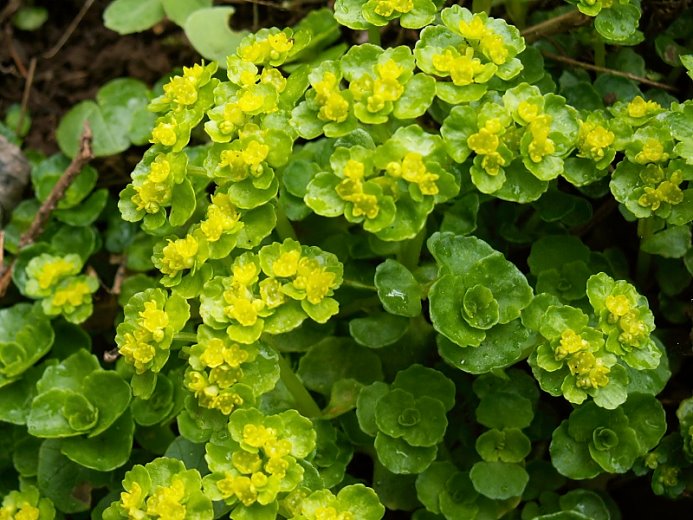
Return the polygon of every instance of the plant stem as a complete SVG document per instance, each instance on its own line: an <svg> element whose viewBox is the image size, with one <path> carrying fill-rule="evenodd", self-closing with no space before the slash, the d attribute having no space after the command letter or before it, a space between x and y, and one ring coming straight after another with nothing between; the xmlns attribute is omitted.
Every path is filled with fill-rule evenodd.
<svg viewBox="0 0 693 520"><path fill-rule="evenodd" d="M192 165L188 165L187 168L187 172L191 174L205 177L209 177L207 171L204 167Z"/></svg>
<svg viewBox="0 0 693 520"><path fill-rule="evenodd" d="M375 286L371 285L355 280L344 279L342 282L342 286L357 289L367 290L372 291L377 291L377 288Z"/></svg>
<svg viewBox="0 0 693 520"><path fill-rule="evenodd" d="M567 57L544 51L542 53L545 57L554 61L581 68L610 75L622 77L650 86L673 92L677 92L678 88L630 73L603 67L580 61Z"/></svg>
<svg viewBox="0 0 693 520"><path fill-rule="evenodd" d="M291 223L285 213L283 208L279 202L276 206L276 223L275 230L279 236L282 241L288 238L292 239L297 240L297 236L293 227Z"/></svg>
<svg viewBox="0 0 693 520"><path fill-rule="evenodd" d="M426 227L424 226L414 238L403 242L400 246L400 250L397 256L397 260L408 269L412 272L418 266L422 247L426 234Z"/></svg>
<svg viewBox="0 0 693 520"><path fill-rule="evenodd" d="M318 405L297 376L293 371L287 359L279 353L280 378L293 397L296 405L296 410L303 415L309 418L320 417L321 411Z"/></svg>
<svg viewBox="0 0 693 520"><path fill-rule="evenodd" d="M372 26L368 28L368 42L375 45L380 45L381 39L380 28L376 26Z"/></svg>
<svg viewBox="0 0 693 520"><path fill-rule="evenodd" d="M532 26L522 31L522 35L529 44L540 39L545 36L560 33L590 22L591 18L575 10L553 18Z"/></svg>
<svg viewBox="0 0 693 520"><path fill-rule="evenodd" d="M80 140L80 145L77 153L56 183L47 197L41 205L34 217L29 227L21 236L19 242L19 250L33 243L42 233L50 217L52 212L63 197L65 193L84 166L86 166L93 157L92 144L93 135L89 123L85 120ZM5 266L0 277L0 297L4 296L11 281L11 276L16 260L16 256L9 265Z"/></svg>
<svg viewBox="0 0 693 520"><path fill-rule="evenodd" d="M180 341L185 342L196 343L197 341L197 335L196 333L186 332L180 332L176 334L175 334L173 338L174 341Z"/></svg>

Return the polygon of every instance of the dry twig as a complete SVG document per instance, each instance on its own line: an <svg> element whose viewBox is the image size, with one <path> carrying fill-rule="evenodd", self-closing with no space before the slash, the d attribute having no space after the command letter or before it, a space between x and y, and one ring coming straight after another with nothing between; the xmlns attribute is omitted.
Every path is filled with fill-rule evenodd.
<svg viewBox="0 0 693 520"><path fill-rule="evenodd" d="M625 78L650 86L673 92L679 91L677 88L666 84L651 80L647 78L630 73L599 66L584 62L579 61L569 57L543 51L542 54L548 59L569 65L597 72Z"/></svg>
<svg viewBox="0 0 693 520"><path fill-rule="evenodd" d="M57 43L50 49L43 54L43 58L47 59L51 59L57 54L67 41L78 26L88 10L94 2L94 0L86 0L82 7L65 31Z"/></svg>
<svg viewBox="0 0 693 520"><path fill-rule="evenodd" d="M92 133L87 121L85 121L78 152L51 191L48 197L42 204L27 231L22 234L19 243L19 249L31 244L40 236L52 212L64 195L69 186L85 165L93 158L92 145ZM14 258L11 263L6 267L0 276L0 298L5 295L10 282L15 260Z"/></svg>
<svg viewBox="0 0 693 520"><path fill-rule="evenodd" d="M592 19L576 10L551 18L545 21L527 28L522 31L522 35L529 44L545 36L564 32L567 30L584 25Z"/></svg>
<svg viewBox="0 0 693 520"><path fill-rule="evenodd" d="M27 75L24 89L21 102L21 107L16 129L15 128L17 134L21 133L22 128L28 109L28 103L36 69L37 61L36 57L32 57Z"/></svg>

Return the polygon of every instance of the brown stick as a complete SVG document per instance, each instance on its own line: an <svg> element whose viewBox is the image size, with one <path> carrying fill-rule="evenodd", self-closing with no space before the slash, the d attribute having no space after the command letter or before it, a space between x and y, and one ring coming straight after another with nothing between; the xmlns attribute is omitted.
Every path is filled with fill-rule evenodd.
<svg viewBox="0 0 693 520"><path fill-rule="evenodd" d="M22 96L20 113L16 128L16 134L21 135L23 123L26 117L32 84L34 79L37 61L35 57L32 57L30 63L29 69L26 80L24 91Z"/></svg>
<svg viewBox="0 0 693 520"><path fill-rule="evenodd" d="M580 61L567 57L544 51L541 53L548 59L588 70L625 78L650 86L673 92L678 92L677 88L666 84L651 80L647 78L630 73L607 68Z"/></svg>
<svg viewBox="0 0 693 520"><path fill-rule="evenodd" d="M94 2L94 0L86 0L82 7L65 31L60 39L53 47L43 54L44 59L51 59L56 55L65 44L77 27L91 6Z"/></svg>
<svg viewBox="0 0 693 520"><path fill-rule="evenodd" d="M529 27L523 30L521 34L529 44L545 36L562 32L586 24L592 19L576 10L566 13Z"/></svg>
<svg viewBox="0 0 693 520"><path fill-rule="evenodd" d="M79 151L56 184L55 184L48 197L41 206L28 230L21 236L19 244L20 248L30 244L40 235L52 212L55 208L76 176L89 161L93 158L92 146L92 131L86 119L80 141Z"/></svg>
<svg viewBox="0 0 693 520"><path fill-rule="evenodd" d="M85 121L78 152L51 191L48 197L42 204L35 216L28 230L23 233L19 242L19 249L31 244L35 241L42 232L52 212L64 195L69 186L85 165L93 158L92 146L92 131L87 121ZM10 264L6 266L0 277L0 297L4 296L10 283L12 271L15 263L15 257Z"/></svg>

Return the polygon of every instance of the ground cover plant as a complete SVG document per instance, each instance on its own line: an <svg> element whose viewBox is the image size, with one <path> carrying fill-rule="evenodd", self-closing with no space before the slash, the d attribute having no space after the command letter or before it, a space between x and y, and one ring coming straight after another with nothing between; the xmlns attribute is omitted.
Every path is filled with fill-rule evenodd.
<svg viewBox="0 0 693 520"><path fill-rule="evenodd" d="M185 36L201 57L148 82L132 77L109 78L68 109L53 129L60 152L46 153L30 145L32 119L27 100L5 110L0 155L5 181L0 324L0 519L49 520L54 518L294 520L460 519L617 519L658 512L679 519L690 513L693 484L693 396L691 390L691 305L693 193L693 42L689 31L693 10L675 4L670 12L633 1L529 4L522 2L456 4L434 0L337 0L329 5L251 2L236 9L209 1L118 0L102 5L104 26L123 34ZM50 10L37 2L12 2L0 19L27 38L50 23ZM262 14L288 22L262 28ZM18 198L23 171L31 188ZM94 2L85 2L74 27Z"/></svg>

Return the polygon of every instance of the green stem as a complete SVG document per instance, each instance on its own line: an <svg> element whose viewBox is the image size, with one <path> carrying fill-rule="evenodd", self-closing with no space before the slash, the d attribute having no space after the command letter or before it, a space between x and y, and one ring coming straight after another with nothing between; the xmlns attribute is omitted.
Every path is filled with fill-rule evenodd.
<svg viewBox="0 0 693 520"><path fill-rule="evenodd" d="M368 42L375 45L380 45L381 41L381 39L380 28L376 26L372 26L368 28Z"/></svg>
<svg viewBox="0 0 693 520"><path fill-rule="evenodd" d="M357 289L367 290L372 291L377 291L377 288L375 286L371 285L355 280L344 279L342 282L342 286Z"/></svg>
<svg viewBox="0 0 693 520"><path fill-rule="evenodd" d="M321 410L313 398L300 380L294 372L285 357L279 354L280 379L292 395L296 406L296 410L303 415L309 418L319 417L321 414Z"/></svg>
<svg viewBox="0 0 693 520"><path fill-rule="evenodd" d="M415 237L400 244L400 250L397 256L397 260L411 271L413 271L418 266L422 248L426 234L426 227L424 226Z"/></svg>
<svg viewBox="0 0 693 520"><path fill-rule="evenodd" d="M207 170L203 167L192 165L188 165L187 167L187 171L189 174L201 176L205 177L209 177Z"/></svg>
<svg viewBox="0 0 693 520"><path fill-rule="evenodd" d="M180 332L176 334L175 334L173 338L174 341L180 341L185 342L196 343L197 341L197 335L196 333L184 332Z"/></svg>
<svg viewBox="0 0 693 520"><path fill-rule="evenodd" d="M275 230L279 236L282 241L288 238L292 239L297 240L297 236L293 227L291 223L285 213L283 208L279 202L276 206L276 216L277 220L276 223Z"/></svg>

